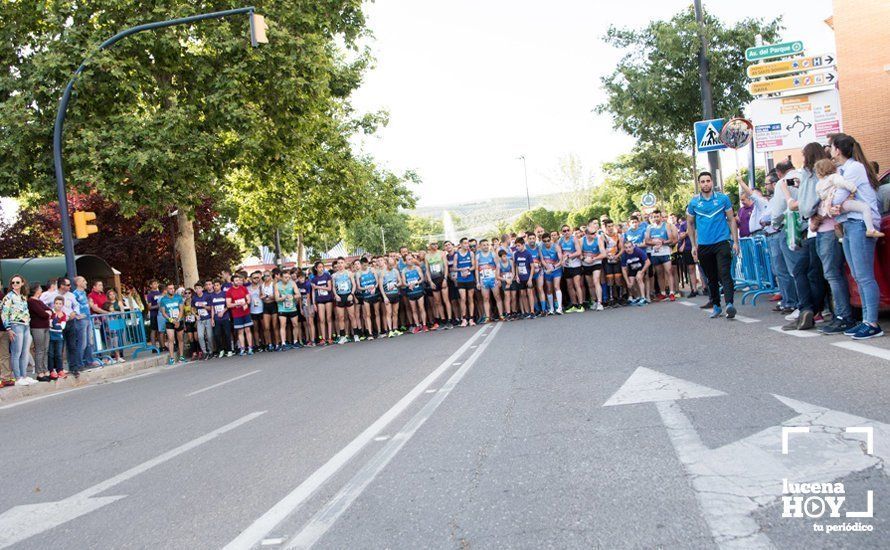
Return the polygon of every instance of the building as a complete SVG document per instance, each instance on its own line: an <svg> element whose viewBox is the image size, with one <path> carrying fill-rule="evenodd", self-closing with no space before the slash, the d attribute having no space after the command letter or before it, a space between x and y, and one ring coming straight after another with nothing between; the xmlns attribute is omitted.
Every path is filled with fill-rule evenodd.
<svg viewBox="0 0 890 550"><path fill-rule="evenodd" d="M844 132L854 137L860 142L867 157L879 163L882 171L890 167L890 0L833 0L833 15L825 22L834 30L835 36L840 93Z"/></svg>

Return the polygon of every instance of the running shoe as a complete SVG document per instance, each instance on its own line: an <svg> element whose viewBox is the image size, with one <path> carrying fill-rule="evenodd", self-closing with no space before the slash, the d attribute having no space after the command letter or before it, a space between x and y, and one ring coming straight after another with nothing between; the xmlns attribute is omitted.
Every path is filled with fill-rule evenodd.
<svg viewBox="0 0 890 550"><path fill-rule="evenodd" d="M709 318L717 318L721 316L722 312L721 308L718 306L714 306Z"/></svg>
<svg viewBox="0 0 890 550"><path fill-rule="evenodd" d="M337 340L337 344L340 345L342 345L348 343L349 341L347 337L346 336L342 336Z"/></svg>
<svg viewBox="0 0 890 550"><path fill-rule="evenodd" d="M63 379L67 378L68 376L68 371L64 371L64 370L60 372L58 376Z"/></svg>
<svg viewBox="0 0 890 550"><path fill-rule="evenodd" d="M355 342L359 342L363 339L362 338L361 336L356 334L355 336L354 334L353 341Z"/></svg>
<svg viewBox="0 0 890 550"><path fill-rule="evenodd" d="M239 350L238 355L239 356L245 356L246 354L245 350L243 348Z"/></svg>
<svg viewBox="0 0 890 550"><path fill-rule="evenodd" d="M478 322L479 324L483 324L487 323L487 317L483 316L479 318Z"/></svg>
<svg viewBox="0 0 890 550"><path fill-rule="evenodd" d="M424 325L423 324L422 331L423 332L429 332L429 330L428 326Z"/></svg>
<svg viewBox="0 0 890 550"><path fill-rule="evenodd" d="M730 303L726 305L726 316L729 320L734 318L736 314L736 310L733 304L731 303Z"/></svg>
<svg viewBox="0 0 890 550"><path fill-rule="evenodd" d="M254 352L252 348L248 348L247 353L248 356L250 356L254 355Z"/></svg>
<svg viewBox="0 0 890 550"><path fill-rule="evenodd" d="M714 307L714 303L713 302L709 300L709 301L698 307L701 309L709 309Z"/></svg>
<svg viewBox="0 0 890 550"><path fill-rule="evenodd" d="M226 356L229 357L233 357L235 354L236 353L232 350L231 350L227 352Z"/></svg>
<svg viewBox="0 0 890 550"><path fill-rule="evenodd" d="M436 322L434 322L430 329L434 331L439 329L440 327L440 325Z"/></svg>
<svg viewBox="0 0 890 550"><path fill-rule="evenodd" d="M175 364L175 360L171 357L169 357L167 362L168 366L172 366Z"/></svg>
<svg viewBox="0 0 890 550"><path fill-rule="evenodd" d="M789 321L793 321L798 319L800 315L800 310L798 309L794 309L791 313L785 316L785 320Z"/></svg>
<svg viewBox="0 0 890 550"><path fill-rule="evenodd" d="M865 323L860 322L844 331L843 334L847 336L853 336L859 332L865 326Z"/></svg>
<svg viewBox="0 0 890 550"><path fill-rule="evenodd" d="M460 324L460 327L464 327L468 326L467 320L465 319L463 319Z"/></svg>
<svg viewBox="0 0 890 550"><path fill-rule="evenodd" d="M676 301L676 297L675 293L671 292L669 295L669 301L673 302Z"/></svg>
<svg viewBox="0 0 890 550"><path fill-rule="evenodd" d="M470 318L469 325L472 326L476 326L476 324L475 320L471 319Z"/></svg>
<svg viewBox="0 0 890 550"><path fill-rule="evenodd" d="M852 340L864 340L879 337L885 334L879 326L874 326L867 324L863 323L861 328L856 334L852 335Z"/></svg>
<svg viewBox="0 0 890 550"><path fill-rule="evenodd" d="M54 371L50 373L50 378L51 380L55 380L59 378L59 374L55 371Z"/></svg>
<svg viewBox="0 0 890 550"><path fill-rule="evenodd" d="M695 297L699 296L699 294L696 290L692 290L688 295L689 298Z"/></svg>
<svg viewBox="0 0 890 550"><path fill-rule="evenodd" d="M420 327L416 326L411 330L412 335L413 334L418 334L420 331Z"/></svg>
<svg viewBox="0 0 890 550"><path fill-rule="evenodd" d="M602 304L602 303L597 302L599 303L596 303L595 310L598 311L604 311L604 308Z"/></svg>
<svg viewBox="0 0 890 550"><path fill-rule="evenodd" d="M187 361L187 360L184 356L180 356L179 361L181 363L183 363Z"/></svg>

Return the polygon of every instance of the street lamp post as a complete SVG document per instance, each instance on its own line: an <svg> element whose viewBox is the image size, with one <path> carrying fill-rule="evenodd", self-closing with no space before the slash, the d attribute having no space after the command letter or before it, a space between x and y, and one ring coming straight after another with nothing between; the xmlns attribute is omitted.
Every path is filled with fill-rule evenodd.
<svg viewBox="0 0 890 550"><path fill-rule="evenodd" d="M525 155L524 154L517 158L520 160L522 160L524 172L524 176L525 186L527 198L527 210L531 211L530 203L530 199L528 183L527 170L527 164Z"/></svg>
<svg viewBox="0 0 890 550"><path fill-rule="evenodd" d="M64 171L62 159L62 136L67 107L71 97L74 84L91 59L87 57L81 64L68 83L61 98L54 128L53 143L54 164L60 213L63 242L66 264L67 275L70 279L76 276L74 244L67 202ZM209 19L217 19L237 15L249 14L250 18L250 35L252 47L267 42L265 35L265 23L261 16L255 15L255 7L246 7L139 25L120 32L99 45L97 51L105 50L123 38L144 31L191 23Z"/></svg>

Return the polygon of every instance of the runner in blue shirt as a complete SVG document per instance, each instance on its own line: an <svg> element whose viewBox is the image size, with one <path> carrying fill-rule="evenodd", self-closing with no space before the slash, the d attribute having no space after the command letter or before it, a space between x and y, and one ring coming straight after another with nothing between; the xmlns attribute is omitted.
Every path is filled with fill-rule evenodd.
<svg viewBox="0 0 890 550"><path fill-rule="evenodd" d="M454 267L456 274L456 281L459 297L461 316L462 318L460 326L464 327L468 325L475 326L474 311L475 302L473 293L476 287L476 262L475 253L469 249L468 238L462 238L459 243L459 247L454 258Z"/></svg>
<svg viewBox="0 0 890 550"><path fill-rule="evenodd" d="M540 257L543 265L546 297L548 306L545 311L549 315L557 314L561 315L563 311L562 305L563 301L561 289L561 285L563 257L562 251L556 243L552 242L551 235L545 233L542 237L542 241L540 249Z"/></svg>
<svg viewBox="0 0 890 550"><path fill-rule="evenodd" d="M526 247L524 238L518 236L515 242L516 250L513 258L516 271L516 280L518 284L520 292L520 296L524 296L525 300L520 300L520 305L526 318L531 319L535 317L535 299L534 278L539 269L532 255Z"/></svg>
<svg viewBox="0 0 890 550"><path fill-rule="evenodd" d="M477 268L477 288L481 291L484 316L480 321L484 323L489 319L495 319L503 316L503 303L498 288L497 265L497 261L489 243L488 239L484 239L479 242L480 250L476 254ZM494 292L497 309L496 315L492 316L491 311L491 296Z"/></svg>
<svg viewBox="0 0 890 550"><path fill-rule="evenodd" d="M636 246L630 241L625 241L623 247L623 252L621 255L621 263L623 276L627 286L629 295L633 295L634 287L638 287L640 295L636 298L629 300L631 305L643 306L649 302L645 294L645 284L644 277L650 265L648 257L644 250Z"/></svg>
<svg viewBox="0 0 890 550"><path fill-rule="evenodd" d="M158 301L159 311L159 329L165 330L167 339L167 347L169 356L168 361L169 366L175 364L176 360L175 349L178 338L179 362L185 362L184 350L183 333L184 326L183 321L183 310L184 300L182 296L175 293L175 285L171 283L166 286L165 294L160 297Z"/></svg>
<svg viewBox="0 0 890 550"><path fill-rule="evenodd" d="M700 193L692 198L687 208L688 233L691 240L693 257L700 263L707 279L710 301L714 305L710 318L719 317L722 313L720 305L720 286L722 283L726 304L726 316L731 319L735 317L736 311L733 304L735 291L732 270L733 253L738 254L738 236L733 208L729 199L725 194L714 192L712 175L705 170L698 175Z"/></svg>
<svg viewBox="0 0 890 550"><path fill-rule="evenodd" d="M646 230L645 239L646 244L651 248L650 259L660 286L660 296L656 299L664 299L665 292L669 291L668 299L675 302L675 285L671 261L672 245L677 242L676 230L664 220L660 210L656 209L651 214L651 223Z"/></svg>

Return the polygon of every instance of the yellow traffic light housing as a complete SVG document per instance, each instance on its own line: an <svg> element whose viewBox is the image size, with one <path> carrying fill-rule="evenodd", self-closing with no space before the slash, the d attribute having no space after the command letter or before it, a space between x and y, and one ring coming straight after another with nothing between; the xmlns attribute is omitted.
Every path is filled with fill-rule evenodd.
<svg viewBox="0 0 890 550"><path fill-rule="evenodd" d="M91 234L96 233L100 230L96 225L87 223L96 219L96 214L93 212L75 211L73 215L74 220L75 234L76 238L81 239L87 238Z"/></svg>

